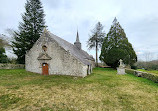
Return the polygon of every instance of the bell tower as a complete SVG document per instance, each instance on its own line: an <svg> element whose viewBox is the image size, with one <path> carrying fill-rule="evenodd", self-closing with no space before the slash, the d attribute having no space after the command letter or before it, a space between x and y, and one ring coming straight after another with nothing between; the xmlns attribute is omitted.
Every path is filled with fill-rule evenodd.
<svg viewBox="0 0 158 111"><path fill-rule="evenodd" d="M79 40L79 35L77 30L76 42L74 42L75 47L77 47L80 51L81 47L81 44Z"/></svg>

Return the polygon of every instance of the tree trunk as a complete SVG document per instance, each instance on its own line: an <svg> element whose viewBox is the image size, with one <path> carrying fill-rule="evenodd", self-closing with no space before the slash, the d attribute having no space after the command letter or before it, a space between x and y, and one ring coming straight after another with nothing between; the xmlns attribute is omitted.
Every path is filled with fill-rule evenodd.
<svg viewBox="0 0 158 111"><path fill-rule="evenodd" d="M98 43L96 39L96 67L98 67L98 53L97 55L98 47Z"/></svg>

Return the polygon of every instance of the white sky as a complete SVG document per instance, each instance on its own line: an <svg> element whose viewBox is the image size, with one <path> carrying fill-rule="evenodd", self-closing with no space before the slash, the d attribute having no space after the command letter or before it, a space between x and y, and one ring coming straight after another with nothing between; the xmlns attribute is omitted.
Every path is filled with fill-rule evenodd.
<svg viewBox="0 0 158 111"><path fill-rule="evenodd" d="M95 57L95 50L88 51L86 46L86 42L89 38L90 30L94 28L96 23L99 21L104 25L104 29L107 34L114 18L116 16L121 25L124 29L129 41L133 46L137 54L139 59L144 59L144 54L150 52L152 55L152 59L158 59L158 4L158 0L40 0L43 4L44 10L46 15L45 20L46 18L46 25L48 26L48 30L60 37L72 43L75 41L77 28L78 28L81 44L82 42L82 48ZM9 28L16 30L20 22L22 21L21 14L25 12L24 7L26 0L0 0L0 34L6 34L6 29Z"/></svg>

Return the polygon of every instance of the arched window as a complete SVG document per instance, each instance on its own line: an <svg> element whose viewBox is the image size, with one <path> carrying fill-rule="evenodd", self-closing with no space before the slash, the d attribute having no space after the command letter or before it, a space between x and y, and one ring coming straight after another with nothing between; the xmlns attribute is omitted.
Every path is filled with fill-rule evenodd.
<svg viewBox="0 0 158 111"><path fill-rule="evenodd" d="M42 47L43 51L45 51L46 53L47 49L47 48L44 44Z"/></svg>

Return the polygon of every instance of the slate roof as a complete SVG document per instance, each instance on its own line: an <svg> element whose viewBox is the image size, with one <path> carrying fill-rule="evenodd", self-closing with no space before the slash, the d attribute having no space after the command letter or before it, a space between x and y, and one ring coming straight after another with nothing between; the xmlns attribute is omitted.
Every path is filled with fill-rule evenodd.
<svg viewBox="0 0 158 111"><path fill-rule="evenodd" d="M74 56L78 59L83 63L86 65L92 65L87 61L90 60L94 60L94 58L88 54L88 53L81 49L79 49L74 45L63 39L53 34L48 31L47 31L51 38L52 38L62 47L67 51L68 51Z"/></svg>

